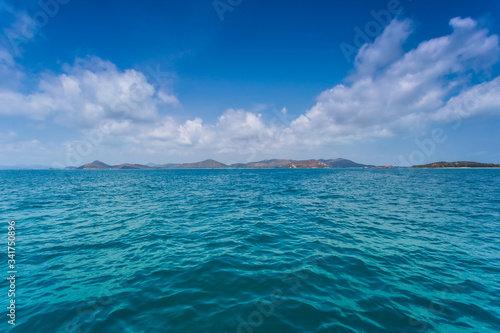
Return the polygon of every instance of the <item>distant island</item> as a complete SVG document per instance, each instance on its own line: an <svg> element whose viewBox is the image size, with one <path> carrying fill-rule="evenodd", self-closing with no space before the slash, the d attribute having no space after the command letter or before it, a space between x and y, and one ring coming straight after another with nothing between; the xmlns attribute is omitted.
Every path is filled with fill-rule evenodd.
<svg viewBox="0 0 500 333"><path fill-rule="evenodd" d="M256 162L244 163L225 164L212 159L191 163L176 163L158 164L154 163L144 164L139 164L125 163L117 165L110 165L97 160L80 166L68 166L63 169L70 170L136 170L143 169L147 170L168 169L327 169L331 168L344 169L381 169L404 168L411 168L404 166L393 166L389 165L379 166L356 163L350 160L341 158L335 159L315 159L303 160L281 159L268 159ZM455 162L437 162L421 165L416 165L410 167L414 169L441 168L500 168L500 164L465 161L459 161ZM37 165L19 165L15 166L0 166L0 170L61 170L58 168L52 168L47 166Z"/></svg>
<svg viewBox="0 0 500 333"><path fill-rule="evenodd" d="M309 160L299 161L287 159L273 159L247 163L239 163L227 165L217 161L210 159L199 162L178 164L134 164L126 163L118 165L109 165L97 160L91 163L85 164L79 167L68 167L65 169L81 169L85 170L94 169L115 169L119 170L148 169L260 169L283 168L303 169L336 168L393 168L390 166L378 166L361 164L341 158L325 160L324 159L316 160L313 159Z"/></svg>
<svg viewBox="0 0 500 333"><path fill-rule="evenodd" d="M467 161L459 161L455 162L436 162L428 164L422 165L415 165L411 167L413 168L500 168L500 164L486 163L473 162Z"/></svg>

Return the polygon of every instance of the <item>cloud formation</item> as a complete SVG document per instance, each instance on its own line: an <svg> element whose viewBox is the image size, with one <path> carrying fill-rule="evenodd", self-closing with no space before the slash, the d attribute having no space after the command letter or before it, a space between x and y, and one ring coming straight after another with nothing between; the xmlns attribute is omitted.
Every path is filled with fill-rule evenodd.
<svg viewBox="0 0 500 333"><path fill-rule="evenodd" d="M489 35L488 30L478 28L478 23L470 18L454 18L449 22L454 31L449 35L422 42L414 49L404 52L402 46L412 32L412 21L394 19L373 43L364 45L360 50L355 61L355 72L346 79L347 84L340 84L320 94L315 105L291 124L293 132L306 139L310 138L311 133L333 140L391 136L403 131L407 131L433 120L446 120L452 106L457 106L467 93L479 89L481 85L472 86L471 82L485 77L493 64L497 63L500 49L498 35ZM470 110L472 114L485 112L488 101L484 100ZM491 87L499 82L493 81L481 84Z"/></svg>
<svg viewBox="0 0 500 333"><path fill-rule="evenodd" d="M5 105L0 110L0 114L14 116L23 116L37 120L46 120L51 119L60 124L75 127L85 128L97 126L101 120L119 118L124 120L139 121L153 121L159 117L159 110L161 106L169 105L177 106L179 102L175 96L161 90L156 90L154 86L148 82L144 74L132 69L121 71L112 63L96 57L90 57L86 59L76 59L74 66L64 65L65 73L59 75L43 74L37 86L33 92L25 94L6 88L0 90L0 104Z"/></svg>
<svg viewBox="0 0 500 333"><path fill-rule="evenodd" d="M73 129L88 130L105 128L106 140L124 150L160 154L167 152L180 155L200 151L222 154L229 153L254 156L259 151L271 152L292 147L316 147L349 141L389 137L424 127L429 123L447 121L480 114L498 114L500 77L487 79L493 65L498 63L500 51L499 38L470 18L452 18L449 23L452 29L451 34L422 42L412 49L404 49L413 29L412 21L395 18L373 42L363 45L356 57L354 70L343 82L319 94L315 105L289 123L274 119L266 122L260 113L237 109L222 111L216 122L211 124L198 117L177 122L173 111L178 110L181 104L174 94L150 83L144 74L134 69L119 70L112 62L95 57L77 59L73 65L64 64L62 74L42 73L31 90L22 86L23 74L9 53L0 49L0 76L13 78L9 85L0 85L0 116L26 118L42 122L53 122ZM34 140L25 146L39 146ZM280 115L287 114L284 108Z"/></svg>

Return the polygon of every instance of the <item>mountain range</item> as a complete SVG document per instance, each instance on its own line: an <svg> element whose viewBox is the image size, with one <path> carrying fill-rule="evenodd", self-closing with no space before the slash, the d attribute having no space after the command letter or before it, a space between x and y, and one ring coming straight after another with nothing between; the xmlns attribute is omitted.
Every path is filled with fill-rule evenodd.
<svg viewBox="0 0 500 333"><path fill-rule="evenodd" d="M145 164L136 164L126 163L118 165L110 165L97 160L79 167L72 166L64 168L69 170L78 169L176 169L261 169L284 168L304 169L321 168L356 168L383 169L392 168L392 166L379 166L360 164L347 159L339 158L335 159L304 160L280 159L268 159L256 162L244 163L238 163L227 165L211 159L193 163L179 163L157 164L153 163ZM482 163L466 161L460 161L456 162L436 162L423 165L415 165L411 168L500 168L500 164L488 163ZM43 165L18 165L14 166L0 166L0 170L45 170L53 168Z"/></svg>
<svg viewBox="0 0 500 333"><path fill-rule="evenodd" d="M193 163L173 164L132 164L128 163L117 165L109 165L97 160L79 167L70 167L67 169L259 169L282 168L363 168L373 168L376 166L356 163L348 159L336 158L338 159L320 160L309 160L299 161L287 159L273 159L247 163L239 163L228 165L222 163L211 159Z"/></svg>

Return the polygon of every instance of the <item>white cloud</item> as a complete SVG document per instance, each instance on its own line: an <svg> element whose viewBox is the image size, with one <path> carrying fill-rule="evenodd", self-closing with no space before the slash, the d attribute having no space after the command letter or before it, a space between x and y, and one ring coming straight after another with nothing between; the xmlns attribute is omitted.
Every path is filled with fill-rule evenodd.
<svg viewBox="0 0 500 333"><path fill-rule="evenodd" d="M177 140L180 144L187 145L195 145L202 144L205 138L206 141L206 134L204 137L203 132L207 131L205 130L201 118L195 118L193 121L189 120L178 128L179 135Z"/></svg>
<svg viewBox="0 0 500 333"><path fill-rule="evenodd" d="M250 142L254 143L260 141L273 135L273 130L264 124L261 114L257 114L240 109L228 109L219 117L215 125L207 124L203 124L202 118L197 118L187 121L178 127L178 136L177 141L178 143L196 148L214 149L219 153L234 152Z"/></svg>
<svg viewBox="0 0 500 333"><path fill-rule="evenodd" d="M25 77L24 73L18 69L14 59L11 54L4 49L0 48L0 78L7 78L0 81L0 89L6 89L4 88L14 89L19 87L19 84Z"/></svg>
<svg viewBox="0 0 500 333"><path fill-rule="evenodd" d="M490 81L478 84L462 92L458 95L453 97L441 108L437 112L430 115L430 121L447 121L466 118L476 114L496 114L500 113L500 76Z"/></svg>
<svg viewBox="0 0 500 333"><path fill-rule="evenodd" d="M279 128L275 126L266 126L261 115L241 109L228 109L218 118L216 124L206 124L200 117L177 124L172 117L166 117L152 124L129 123L125 130L121 133L113 131L110 140L126 142L134 146L137 151L146 151L151 154L173 153L178 155L215 154L232 154L245 155L277 147L281 145Z"/></svg>
<svg viewBox="0 0 500 333"><path fill-rule="evenodd" d="M178 126L172 117L168 116L160 121L156 122L152 128L148 125L144 125L144 128L137 131L141 135L139 135L141 139L146 139L146 140L150 139L159 140L172 140L176 138Z"/></svg>
<svg viewBox="0 0 500 333"><path fill-rule="evenodd" d="M402 131L407 131L419 126L424 126L427 121L438 118L437 113L444 115L443 108L457 92L470 89L470 79L488 71L493 64L498 63L499 47L498 35L489 35L487 30L478 28L477 22L469 18L454 18L449 22L454 31L449 35L422 42L416 48L404 53L402 46L411 32L411 23L408 19L402 21L395 19L373 43L363 46L356 58L355 72L347 78L348 84L340 84L320 94L315 105L290 125L294 133L308 142L321 141L325 142L372 137L390 136ZM482 112L483 108L475 108L472 112Z"/></svg>
<svg viewBox="0 0 500 333"><path fill-rule="evenodd" d="M57 123L73 127L90 128L97 126L102 119L125 119L135 121L151 122L157 120L160 115L160 110L178 106L179 102L176 97L162 90L156 90L154 86L150 84L142 73L132 69L121 71L112 63L96 57L90 57L85 59L77 59L73 66L64 65L65 73L58 75L48 74L42 75L35 92L24 94L5 88L0 91L0 102L3 106L0 110L0 114L25 116L37 120L45 120L52 117Z"/></svg>
<svg viewBox="0 0 500 333"><path fill-rule="evenodd" d="M0 90L0 111L0 115L13 116L23 116L37 120L44 120L51 114L55 103L51 97L40 93L35 93L27 95L10 90Z"/></svg>
<svg viewBox="0 0 500 333"><path fill-rule="evenodd" d="M401 21L397 20L393 20L380 36L375 40L373 44L366 44L361 47L355 60L356 72L355 77L362 76L371 76L375 75L377 71L392 63L399 58L400 58L403 52L402 45L405 42L412 31L411 22L408 20Z"/></svg>
<svg viewBox="0 0 500 333"><path fill-rule="evenodd" d="M38 154L42 153L46 151L38 139L33 139L32 140L18 141L0 144L0 152L5 153L25 154L29 155L34 154Z"/></svg>

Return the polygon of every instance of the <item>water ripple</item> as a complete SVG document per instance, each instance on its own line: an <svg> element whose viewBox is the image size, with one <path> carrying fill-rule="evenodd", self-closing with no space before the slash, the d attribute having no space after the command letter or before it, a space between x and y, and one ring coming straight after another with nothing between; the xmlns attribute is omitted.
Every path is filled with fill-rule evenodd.
<svg viewBox="0 0 500 333"><path fill-rule="evenodd" d="M18 272L16 298L18 322L9 332L245 332L500 332L500 200L500 171L494 170L206 170L89 171L0 171L0 211L4 219L16 219Z"/></svg>

